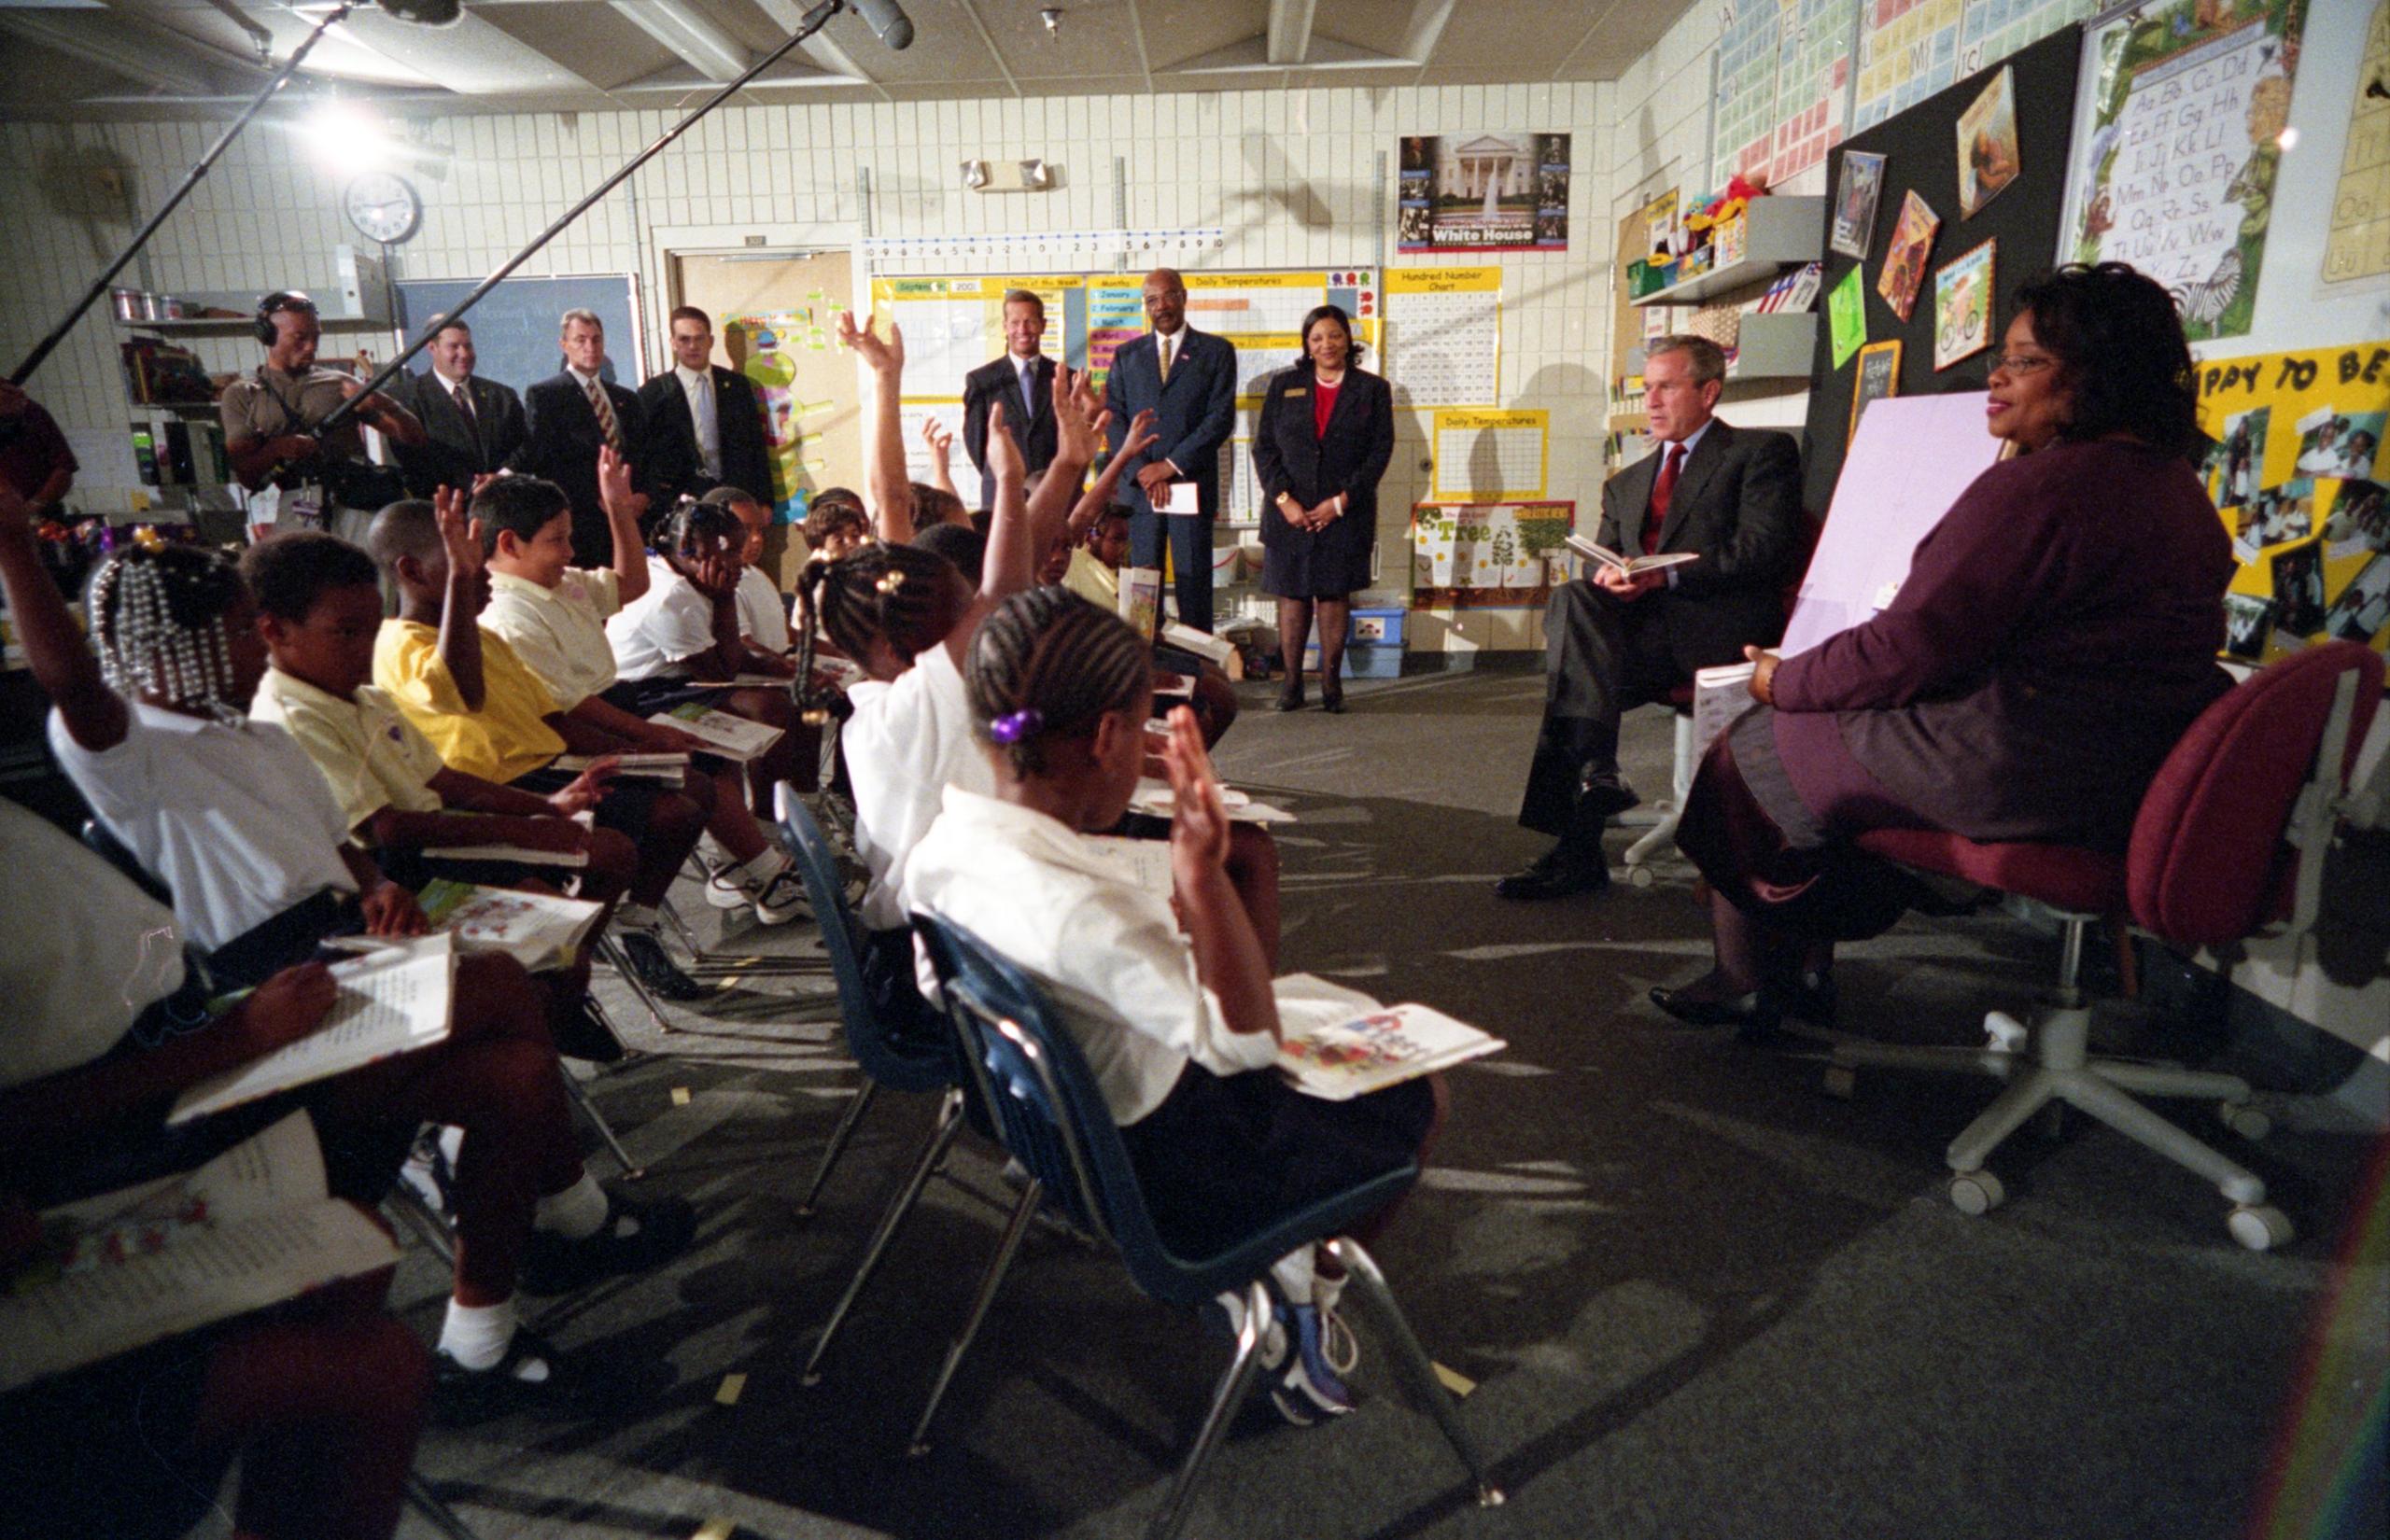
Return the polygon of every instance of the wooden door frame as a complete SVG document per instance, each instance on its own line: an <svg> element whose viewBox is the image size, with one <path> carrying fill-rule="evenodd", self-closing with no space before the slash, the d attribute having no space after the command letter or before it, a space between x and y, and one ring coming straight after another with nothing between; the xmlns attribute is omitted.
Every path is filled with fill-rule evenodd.
<svg viewBox="0 0 2390 1540"><path fill-rule="evenodd" d="M677 259L683 257L768 256L794 257L803 253L843 251L850 257L851 293L847 303L860 315L868 314L870 285L860 248L864 238L861 225L851 221L769 221L739 224L655 225L648 231L648 252L654 281L644 286L643 301L653 335L663 339L670 335L667 316L679 302Z"/></svg>

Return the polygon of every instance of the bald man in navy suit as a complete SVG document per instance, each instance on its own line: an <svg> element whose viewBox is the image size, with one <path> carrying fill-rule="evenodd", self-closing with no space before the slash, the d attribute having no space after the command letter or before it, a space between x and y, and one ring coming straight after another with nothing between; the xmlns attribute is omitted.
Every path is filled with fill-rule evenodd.
<svg viewBox="0 0 2390 1540"><path fill-rule="evenodd" d="M1153 446L1130 458L1118 492L1131 508L1132 561L1135 566L1160 567L1168 539L1179 623L1208 633L1213 627L1212 532L1218 503L1218 455L1233 427L1237 351L1225 338L1197 331L1184 323L1187 290L1180 273L1158 268L1144 280L1144 304L1153 329L1117 350L1108 373L1106 390L1111 444L1117 454L1137 413L1153 410L1158 439ZM1174 482L1192 483L1193 513L1156 513L1151 501Z"/></svg>

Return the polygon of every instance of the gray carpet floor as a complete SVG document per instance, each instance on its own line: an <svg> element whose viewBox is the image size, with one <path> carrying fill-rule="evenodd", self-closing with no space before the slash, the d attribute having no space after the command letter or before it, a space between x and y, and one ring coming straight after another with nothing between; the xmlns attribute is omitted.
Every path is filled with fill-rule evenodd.
<svg viewBox="0 0 2390 1540"><path fill-rule="evenodd" d="M1463 1410L1496 1459L1508 1506L1480 1511L1429 1421L1405 1401L1366 1329L1360 1411L1330 1427L1296 1431L1250 1415L1219 1455L1187 1533L1205 1536L2232 1536L2244 1531L2324 1299L2369 1141L2296 1100L2262 1146L2222 1133L2210 1107L2175 1109L2261 1170L2301 1231L2293 1247L2257 1256L2227 1238L2224 1202L2199 1180L2102 1127L2027 1130L1996 1158L2010 1201L1976 1219L1947 1201L1941 1148L1993 1095L1992 1083L1873 1073L1847 1102L1820 1094L1821 1044L1764 1049L1665 1023L1643 991L1706 967L1708 933L1681 861L1663 862L1655 884L1533 907L1497 903L1490 885L1540 847L1512 820L1541 693L1536 675L1484 671L1353 685L1349 715L1272 715L1258 686L1219 759L1229 779L1286 806L1284 965L1470 1018L1509 1040L1509 1052L1454 1072L1452 1121L1419 1192L1377 1252L1429 1353L1475 1385ZM1064 1238L1033 1232L919 1460L905 1436L998 1234L999 1160L963 1141L953 1184L934 1184L811 1389L797 1372L873 1222L930 1125L927 1099L883 1096L810 1219L794 1199L853 1085L825 975L729 968L721 993L657 1030L608 983L616 1015L651 1057L593 1086L654 1187L688 1196L703 1216L698 1244L673 1267L554 1306L542 1328L642 1390L602 1417L533 1416L426 1435L420 1465L433 1487L483 1537L1138 1534L1189 1439L1226 1351L1193 1317L1144 1300L1114 1262ZM1994 913L1909 923L1846 956L1842 1030L1886 1039L1969 1043L1990 1005L2023 1010L2054 965L2050 937ZM721 957L811 957L810 927L724 935L692 889L681 901ZM2377 1360L2390 1350L2383 1276L2375 1268L2350 1279L2341 1343ZM1648 710L1629 719L1627 771L1651 794L1667 784L1668 721ZM401 1307L431 1335L444 1280L418 1248L401 1271Z"/></svg>

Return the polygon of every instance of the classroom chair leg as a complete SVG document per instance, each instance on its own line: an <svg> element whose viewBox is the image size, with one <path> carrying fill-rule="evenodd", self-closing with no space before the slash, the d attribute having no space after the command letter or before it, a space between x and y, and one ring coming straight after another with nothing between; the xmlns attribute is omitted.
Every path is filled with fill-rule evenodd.
<svg viewBox="0 0 2390 1540"><path fill-rule="evenodd" d="M1236 1410L1244 1404L1259 1366L1259 1345L1273 1307L1266 1283L1258 1278L1246 1287L1244 1310L1230 1362L1223 1374L1192 1448L1179 1469L1162 1506L1146 1531L1147 1540L1174 1540L1185 1522L1191 1497Z"/></svg>
<svg viewBox="0 0 2390 1540"><path fill-rule="evenodd" d="M627 987L647 1011L659 1032L668 1034L675 1030L664 1015L658 1002L630 965L616 941L610 935L601 937L598 944L598 958Z"/></svg>
<svg viewBox="0 0 2390 1540"><path fill-rule="evenodd" d="M801 1373L801 1383L808 1387L817 1385L822 1377L819 1366L846 1317L932 1175L944 1159L961 1127L963 1102L961 1088L951 1088L943 1099L936 1126L907 1182L882 1217L853 1276L832 1312Z"/></svg>
<svg viewBox="0 0 2390 1540"><path fill-rule="evenodd" d="M608 1120L574 1075L560 1067L560 1071L569 1098L589 1121L622 1169L626 1181L638 1181L646 1174L643 1168L636 1167Z"/></svg>
<svg viewBox="0 0 2390 1540"><path fill-rule="evenodd" d="M477 1536L433 1491L421 1476L410 1473L404 1486L405 1504L449 1540L480 1540Z"/></svg>
<svg viewBox="0 0 2390 1540"><path fill-rule="evenodd" d="M454 1268L453 1242L447 1225L403 1179L393 1183L384 1199L384 1206L438 1256L444 1267Z"/></svg>
<svg viewBox="0 0 2390 1540"><path fill-rule="evenodd" d="M1351 1238L1338 1238L1329 1243L1331 1251L1346 1267L1350 1281L1382 1323L1394 1344L1396 1360L1415 1396L1424 1402L1447 1440L1467 1467L1475 1485L1480 1506L1499 1506L1506 1495L1490 1481L1483 1452L1461 1419L1457 1398L1437 1379L1431 1365L1399 1309L1380 1268L1365 1250Z"/></svg>
<svg viewBox="0 0 2390 1540"><path fill-rule="evenodd" d="M866 1109L877 1094L877 1083L865 1079L842 1113L830 1136L815 1172L799 1203L796 1212L799 1217L809 1218L814 1214L818 1197L849 1144Z"/></svg>
<svg viewBox="0 0 2390 1540"><path fill-rule="evenodd" d="M982 1280L962 1330L949 1350L927 1402L918 1419L907 1452L909 1458L920 1458L929 1451L926 1434L956 1371L976 1338L994 1297L1017 1254L1043 1196L1043 1183L1033 1178L1027 1184L1011 1215L998 1249Z"/></svg>

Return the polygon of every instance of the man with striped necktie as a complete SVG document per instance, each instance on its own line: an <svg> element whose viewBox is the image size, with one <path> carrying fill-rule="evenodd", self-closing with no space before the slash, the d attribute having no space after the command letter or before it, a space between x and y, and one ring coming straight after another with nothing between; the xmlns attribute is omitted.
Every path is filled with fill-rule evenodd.
<svg viewBox="0 0 2390 1540"><path fill-rule="evenodd" d="M603 322L589 310L574 309L563 314L560 341L567 367L557 374L530 386L524 394L527 436L508 469L551 481L564 490L570 503L575 566L604 567L612 560L612 539L598 491L597 462L599 448L610 446L626 458L635 453L645 436L645 416L635 392L600 377L606 356ZM649 489L644 468L633 463L637 506L643 516Z"/></svg>

